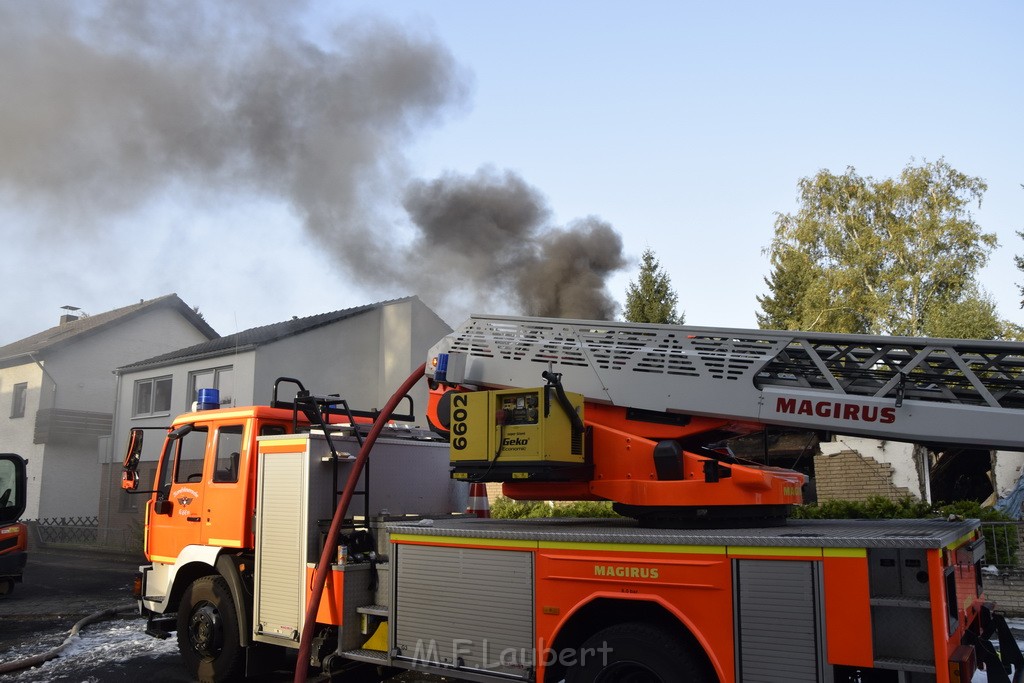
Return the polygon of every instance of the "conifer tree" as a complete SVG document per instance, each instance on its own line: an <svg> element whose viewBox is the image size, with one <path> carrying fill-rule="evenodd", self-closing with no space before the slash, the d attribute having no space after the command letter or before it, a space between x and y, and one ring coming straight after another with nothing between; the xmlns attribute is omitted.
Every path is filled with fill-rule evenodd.
<svg viewBox="0 0 1024 683"><path fill-rule="evenodd" d="M662 269L653 251L647 248L641 257L640 270L636 281L630 281L627 291L624 318L630 322L673 324L683 324L686 315L677 311L678 296L673 288L669 277Z"/></svg>

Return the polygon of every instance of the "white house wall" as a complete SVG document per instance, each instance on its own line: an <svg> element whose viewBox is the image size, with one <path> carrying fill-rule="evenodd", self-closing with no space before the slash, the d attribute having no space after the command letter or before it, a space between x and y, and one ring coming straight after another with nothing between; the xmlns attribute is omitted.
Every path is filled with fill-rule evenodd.
<svg viewBox="0 0 1024 683"><path fill-rule="evenodd" d="M250 405L253 401L252 380L255 352L250 350L199 360L188 361L169 366L150 368L123 373L114 420L113 451L107 455L105 462L120 462L126 449L129 432L134 427L154 428L168 426L174 417L189 410L195 398L187 394L189 373L228 366L233 367L233 391L234 405ZM164 414L137 418L132 416L134 387L137 381L167 377L172 377L171 404L170 411ZM154 461L158 459L164 434L157 430L145 432L142 461ZM148 487L149 482L142 482Z"/></svg>
<svg viewBox="0 0 1024 683"><path fill-rule="evenodd" d="M257 351L255 374L256 403L263 404L269 402L273 383L280 375L299 379L315 396L337 393L355 409L369 409L377 407L377 389L380 376L378 360L380 344L380 309L373 309L344 320L261 346ZM294 393L294 386L285 385L279 398L290 399Z"/></svg>
<svg viewBox="0 0 1024 683"><path fill-rule="evenodd" d="M382 336L386 339L404 338L406 342L403 349L398 345L381 361L384 372L384 381L381 387L382 393L379 398L382 405L404 381L412 370L428 360L427 353L441 338L453 331L432 309L415 299L401 304L385 308L385 316L382 322ZM428 391L425 379L421 380L410 393L415 403L417 419L420 425L426 428L425 413ZM382 353L387 353L387 347L382 345Z"/></svg>
<svg viewBox="0 0 1024 683"><path fill-rule="evenodd" d="M315 395L340 394L355 410L380 408L415 367L424 362L431 346L451 329L417 298L377 307L337 322L262 345L253 350L224 354L202 360L182 362L167 366L126 372L121 376L118 403L114 419L114 434L105 450L109 481L102 484L109 493L101 517L108 520L117 510L120 493L117 480L131 427L167 426L173 417L189 408L195 397L185 396L189 372L227 366L233 366L234 405L269 404L274 381L281 376L295 377ZM172 409L168 415L140 418L131 418L135 381L172 376ZM153 464L158 458L164 435L159 431L147 431L141 461ZM418 424L425 426L424 414L427 395L426 383L422 380L412 392ZM281 400L292 400L294 385L282 385ZM151 481L142 481L142 488L149 489Z"/></svg>
<svg viewBox="0 0 1024 683"><path fill-rule="evenodd" d="M55 405L46 407L115 414L118 397L115 368L206 340L204 336L173 308L156 308L126 318L107 328L76 338L73 342L47 353L44 368L55 383ZM98 445L84 446L45 444L38 471L45 484L35 497L39 502L37 516L43 518L73 516L91 517L98 514L102 462L112 456Z"/></svg>
<svg viewBox="0 0 1024 683"><path fill-rule="evenodd" d="M256 381L256 403L268 403L274 380L281 375L297 378L315 395L337 393L356 410L380 409L415 367L424 362L431 346L451 329L417 298L383 306L321 328L265 345L257 350ZM426 381L420 381L411 392L418 425L426 426L424 417L427 398ZM283 387L281 398L291 398L283 392L294 387ZM409 405L403 402L398 409L405 412Z"/></svg>
<svg viewBox="0 0 1024 683"><path fill-rule="evenodd" d="M39 518L93 517L97 515L98 509L97 493L100 487L101 470L91 452L85 454L80 446L60 444L48 444L45 450L42 477L46 484L39 490Z"/></svg>
<svg viewBox="0 0 1024 683"><path fill-rule="evenodd" d="M206 337L197 330L177 311L170 308L156 308L128 318L107 329L78 338L71 344L51 354L46 366L58 383L57 394L58 408L112 413L117 383L115 368L205 341Z"/></svg>
<svg viewBox="0 0 1024 683"><path fill-rule="evenodd" d="M42 480L43 454L43 444L33 444L35 417L42 399L45 407L50 407L49 403L53 384L47 381L40 366L32 363L0 369L0 452L16 453L28 459L28 477L27 504L24 519L36 519L39 515L40 488ZM27 383L25 412L23 417L12 418L13 386L21 383Z"/></svg>

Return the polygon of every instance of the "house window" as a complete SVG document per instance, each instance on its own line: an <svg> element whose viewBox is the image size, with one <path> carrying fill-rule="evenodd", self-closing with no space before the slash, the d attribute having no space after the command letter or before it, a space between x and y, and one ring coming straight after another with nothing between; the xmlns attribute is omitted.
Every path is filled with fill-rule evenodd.
<svg viewBox="0 0 1024 683"><path fill-rule="evenodd" d="M198 390L203 389L218 389L220 395L219 399L220 405L233 405L233 366L221 367L193 372L189 374L189 390L187 394L187 406L190 407L193 402L198 400Z"/></svg>
<svg viewBox="0 0 1024 683"><path fill-rule="evenodd" d="M24 417L26 408L27 390L27 383L18 383L13 385L11 418L17 418Z"/></svg>
<svg viewBox="0 0 1024 683"><path fill-rule="evenodd" d="M165 415L170 413L171 401L172 377L162 377L135 381L132 417L143 417L157 415Z"/></svg>

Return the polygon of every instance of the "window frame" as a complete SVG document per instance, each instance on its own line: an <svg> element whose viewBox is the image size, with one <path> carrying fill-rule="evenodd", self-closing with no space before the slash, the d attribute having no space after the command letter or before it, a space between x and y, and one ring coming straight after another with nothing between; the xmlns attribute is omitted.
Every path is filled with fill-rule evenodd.
<svg viewBox="0 0 1024 683"><path fill-rule="evenodd" d="M173 375L160 375L162 376L134 380L132 396L132 419L137 419L170 415L173 402ZM167 406L165 410L156 410L157 384L164 381L170 382L167 397ZM141 387L148 384L150 386L149 403L149 412L138 411L139 405L139 392Z"/></svg>
<svg viewBox="0 0 1024 683"><path fill-rule="evenodd" d="M12 401L10 418L15 419L24 417L26 412L27 406L28 382L13 383L12 390Z"/></svg>
<svg viewBox="0 0 1024 683"><path fill-rule="evenodd" d="M197 376L213 373L213 386L204 388L212 388L220 391L221 387L221 375L225 372L230 372L232 376L231 384L232 384L230 396L221 395L219 406L234 405L234 380L233 378L234 368L233 364L213 367L190 371L187 376L186 395L186 410L191 410L192 404L198 400L198 390L196 386Z"/></svg>

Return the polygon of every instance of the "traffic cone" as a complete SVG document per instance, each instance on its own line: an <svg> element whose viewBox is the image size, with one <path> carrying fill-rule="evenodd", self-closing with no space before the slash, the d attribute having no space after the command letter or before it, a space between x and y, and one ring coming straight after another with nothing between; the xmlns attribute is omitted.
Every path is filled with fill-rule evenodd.
<svg viewBox="0 0 1024 683"><path fill-rule="evenodd" d="M483 483L472 483L470 486L468 506L466 512L471 514L475 514L478 518L489 518L490 516L488 499L486 485Z"/></svg>

